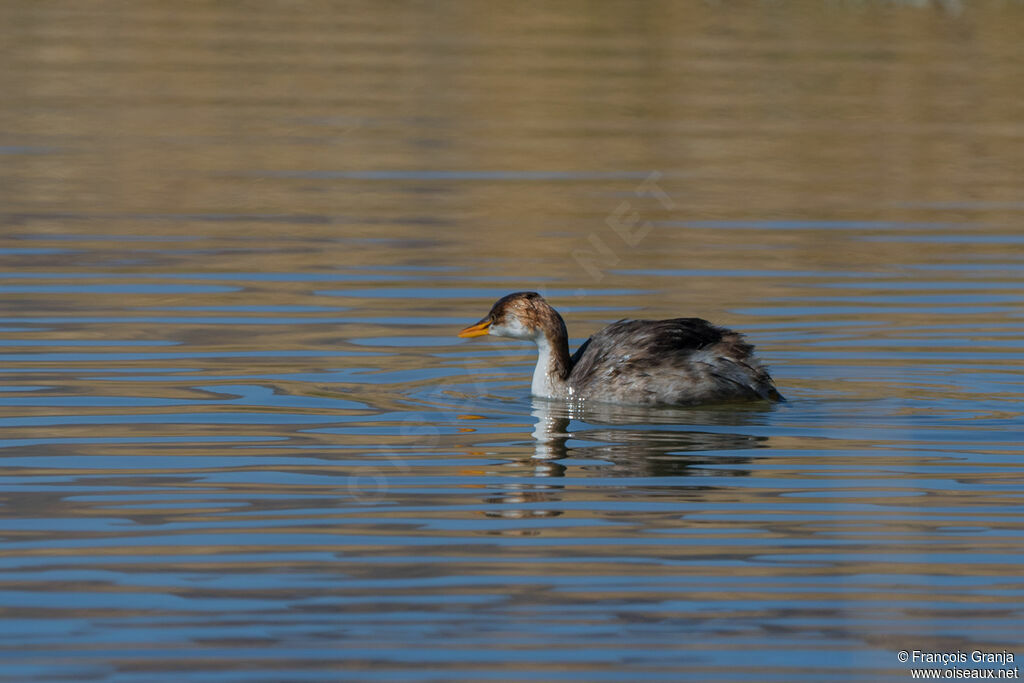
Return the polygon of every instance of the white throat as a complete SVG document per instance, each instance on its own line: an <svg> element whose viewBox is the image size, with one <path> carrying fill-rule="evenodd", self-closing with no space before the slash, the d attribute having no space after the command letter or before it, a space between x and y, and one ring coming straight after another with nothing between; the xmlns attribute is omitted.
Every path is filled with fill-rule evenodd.
<svg viewBox="0 0 1024 683"><path fill-rule="evenodd" d="M565 396L565 382L556 375L553 356L553 350L545 334L540 334L534 340L538 349L538 357L532 380L531 389L532 395L547 398L559 398Z"/></svg>
<svg viewBox="0 0 1024 683"><path fill-rule="evenodd" d="M533 396L548 398L566 398L569 392L566 381L559 377L554 349L549 339L543 330L525 327L518 319L513 318L491 326L488 333L495 336L533 341L536 345L538 350L538 357L531 385L531 392Z"/></svg>

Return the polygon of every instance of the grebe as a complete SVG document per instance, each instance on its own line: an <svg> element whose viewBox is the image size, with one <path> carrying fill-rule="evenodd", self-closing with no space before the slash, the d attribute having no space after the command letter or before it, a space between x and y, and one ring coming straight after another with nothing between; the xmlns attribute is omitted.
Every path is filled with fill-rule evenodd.
<svg viewBox="0 0 1024 683"><path fill-rule="evenodd" d="M567 330L562 317L537 292L516 292L500 298L483 319L459 332L458 337L496 336L530 340L537 345L539 354L531 386L532 395L555 399L587 399L607 402L646 405L684 405L741 400L784 400L741 334L697 318L681 318L665 320L621 320L606 327L583 343L573 355L569 355Z"/></svg>

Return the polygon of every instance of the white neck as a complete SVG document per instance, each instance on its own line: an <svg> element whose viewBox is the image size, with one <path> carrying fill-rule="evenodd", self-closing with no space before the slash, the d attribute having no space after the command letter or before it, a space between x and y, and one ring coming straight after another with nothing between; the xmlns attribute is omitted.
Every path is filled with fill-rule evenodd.
<svg viewBox="0 0 1024 683"><path fill-rule="evenodd" d="M565 398L568 392L565 381L558 377L556 373L552 347L545 334L540 334L534 340L538 349L538 358L532 381L531 392L534 396L549 398Z"/></svg>

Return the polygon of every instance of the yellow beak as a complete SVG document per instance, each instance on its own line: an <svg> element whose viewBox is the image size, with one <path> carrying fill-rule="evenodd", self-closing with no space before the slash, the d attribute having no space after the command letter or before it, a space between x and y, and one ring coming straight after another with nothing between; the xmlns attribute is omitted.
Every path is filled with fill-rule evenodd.
<svg viewBox="0 0 1024 683"><path fill-rule="evenodd" d="M481 321L462 330L458 333L458 337L466 338L488 335L491 322L488 318Z"/></svg>

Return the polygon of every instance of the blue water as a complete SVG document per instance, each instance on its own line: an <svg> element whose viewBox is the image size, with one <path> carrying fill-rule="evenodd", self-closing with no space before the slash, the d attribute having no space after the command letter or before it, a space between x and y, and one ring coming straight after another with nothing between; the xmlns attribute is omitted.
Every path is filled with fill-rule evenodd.
<svg viewBox="0 0 1024 683"><path fill-rule="evenodd" d="M480 7L464 4L186 6L58 1L0 6L0 40L10 67L0 78L0 227L0 681L680 681L902 681L911 678L899 650L1010 652L1024 658L1024 352L1024 244L1020 237L1024 147L1018 141L1021 6L646 5ZM516 341L456 337L505 292L539 290L565 315L573 345L617 318L700 316L747 333L788 399L784 404L650 409L606 405L572 406L529 397L534 350Z"/></svg>

